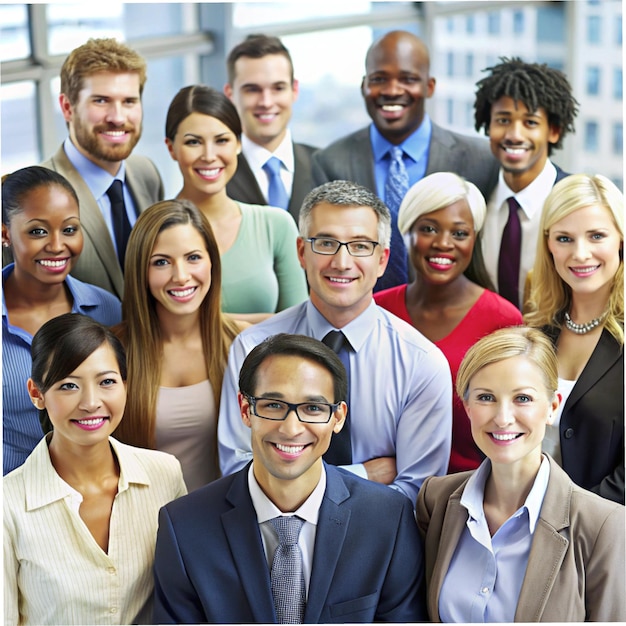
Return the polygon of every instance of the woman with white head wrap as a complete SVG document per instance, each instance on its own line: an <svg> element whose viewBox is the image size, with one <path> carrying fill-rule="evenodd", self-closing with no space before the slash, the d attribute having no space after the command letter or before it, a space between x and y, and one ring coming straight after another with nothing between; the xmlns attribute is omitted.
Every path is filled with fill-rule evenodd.
<svg viewBox="0 0 626 626"><path fill-rule="evenodd" d="M486 211L485 200L476 186L451 172L438 172L425 177L410 188L399 209L398 226L405 240L414 275L413 282L373 294L378 304L411 324L441 349L448 359L454 383L459 365L467 350L479 339L497 329L522 323L521 313L512 305L494 292L486 273L477 241L478 234L483 225ZM476 469L483 458L471 437L469 422L462 404L458 398L453 398L452 447L449 472Z"/></svg>

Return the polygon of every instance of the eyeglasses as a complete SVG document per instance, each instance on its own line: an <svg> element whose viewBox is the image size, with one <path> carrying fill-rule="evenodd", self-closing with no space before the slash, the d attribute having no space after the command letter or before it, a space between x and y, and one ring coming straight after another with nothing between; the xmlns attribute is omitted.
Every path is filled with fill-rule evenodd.
<svg viewBox="0 0 626 626"><path fill-rule="evenodd" d="M364 240L358 240L347 242L342 242L333 238L313 237L304 240L311 243L311 248L314 253L325 255L333 255L337 253L342 246L345 246L351 256L358 257L365 257L372 256L379 242Z"/></svg>
<svg viewBox="0 0 626 626"><path fill-rule="evenodd" d="M255 397L244 394L250 405L253 414L264 419L279 421L284 421L290 412L294 411L300 422L323 424L328 423L333 414L339 407L340 403L333 404L315 401L299 403L291 403L275 399L260 397Z"/></svg>

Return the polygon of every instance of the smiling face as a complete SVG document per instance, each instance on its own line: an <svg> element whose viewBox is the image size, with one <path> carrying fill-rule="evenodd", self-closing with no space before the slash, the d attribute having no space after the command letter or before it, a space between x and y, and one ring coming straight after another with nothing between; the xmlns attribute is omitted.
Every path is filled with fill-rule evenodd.
<svg viewBox="0 0 626 626"><path fill-rule="evenodd" d="M242 419L251 430L251 437L255 477L266 494L271 498L274 491L284 489L287 482L292 498L296 492L302 501L313 491L320 477L323 455L329 447L332 434L341 431L346 413L346 405L342 402L327 424L313 424L300 422L294 412L290 412L284 421L267 420L254 415L246 398L239 394ZM282 400L293 403L313 402L335 403L334 385L331 373L319 363L298 356L286 355L272 355L263 361L257 372L254 396Z"/></svg>
<svg viewBox="0 0 626 626"><path fill-rule="evenodd" d="M157 315L161 318L167 315L197 315L200 307L211 287L211 261L203 238L192 224L178 224L163 230L157 237L149 262L147 281L151 295L155 299Z"/></svg>
<svg viewBox="0 0 626 626"><path fill-rule="evenodd" d="M414 132L422 123L425 111L425 99L432 97L435 86L435 79L429 76L429 62L427 50L420 40L407 33L391 33L382 39L370 49L366 61L366 75L363 80L361 88L367 111L378 131L389 141L394 144L399 144Z"/></svg>
<svg viewBox="0 0 626 626"><path fill-rule="evenodd" d="M15 277L20 280L34 281L32 283L58 284L63 282L74 266L83 248L83 236L80 225L78 204L69 192L58 184L38 186L23 196L20 203L21 211L16 212L11 219L9 226L3 225L2 230L3 241L11 245L15 264Z"/></svg>
<svg viewBox="0 0 626 626"><path fill-rule="evenodd" d="M410 256L413 266L425 281L434 284L447 284L460 277L470 264L476 237L473 218L466 200L461 199L446 207L424 214L417 218L411 228L411 243Z"/></svg>
<svg viewBox="0 0 626 626"><path fill-rule="evenodd" d="M376 246L372 256L362 257L351 256L345 246L341 246L335 255L324 255L313 252L310 243L299 237L297 244L298 254L301 265L305 270L309 284L311 301L325 318L337 328L340 328L363 312L371 302L374 285L378 277L382 275L387 265L389 250L380 245ZM370 241L378 241L378 217L371 207L349 207L320 203L313 208L310 216L308 237L330 237L342 242L363 240Z"/></svg>
<svg viewBox="0 0 626 626"><path fill-rule="evenodd" d="M492 105L488 134L492 152L499 161L504 172L504 179L513 191L518 191L526 187L541 173L548 157L549 144L557 143L560 135L559 129L549 125L547 111L541 107L535 111L531 111L521 102L504 95Z"/></svg>
<svg viewBox="0 0 626 626"><path fill-rule="evenodd" d="M292 67L287 57L281 54L270 54L260 58L240 57L235 63L235 76L232 85L226 85L225 93L232 101L240 116L244 133L250 140L272 152L277 148L284 138L292 113L292 107L298 96L298 81L292 79Z"/></svg>
<svg viewBox="0 0 626 626"><path fill-rule="evenodd" d="M69 126L69 131L72 142L82 154L101 167L114 175L118 172L120 162L128 157L141 137L142 125L142 109L139 74L134 72L99 72L85 78L76 103L72 104L64 93L60 95L60 104L64 117Z"/></svg>
<svg viewBox="0 0 626 626"><path fill-rule="evenodd" d="M553 258L555 268L560 277L572 290L574 294L593 294L608 301L609 294L613 284L613 280L620 264L620 250L624 247L621 237L610 212L607 208L599 205L593 205L576 210L554 224L548 231L548 248Z"/></svg>
<svg viewBox="0 0 626 626"><path fill-rule="evenodd" d="M538 469L541 458L541 444L545 434L546 424L551 423L553 413L559 405L558 397L548 389L543 372L533 361L523 356L516 356L486 365L475 373L469 382L466 398L463 403L471 424L472 437L477 445L493 464L516 465L530 474Z"/></svg>
<svg viewBox="0 0 626 626"><path fill-rule="evenodd" d="M201 204L204 198L224 191L227 184L237 170L237 156L240 150L240 144L235 134L222 122L215 117L195 112L187 116L179 125L173 141L166 139L166 143L171 156L178 164L183 177L182 197Z"/></svg>
<svg viewBox="0 0 626 626"><path fill-rule="evenodd" d="M118 425L123 415L126 399L126 386L121 375L117 359L113 349L106 341L88 357L68 376L56 382L43 394L37 388L31 378L27 381L28 391L34 405L39 409L46 409L54 429L53 440L56 449L70 449L85 446L91 446L105 442Z"/></svg>

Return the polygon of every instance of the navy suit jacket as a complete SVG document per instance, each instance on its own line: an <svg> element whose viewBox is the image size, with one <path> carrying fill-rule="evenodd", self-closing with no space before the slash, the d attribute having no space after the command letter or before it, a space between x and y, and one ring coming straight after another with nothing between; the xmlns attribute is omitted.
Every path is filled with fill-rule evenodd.
<svg viewBox="0 0 626 626"><path fill-rule="evenodd" d="M487 199L498 182L499 163L492 154L488 142L485 138L467 136L452 132L433 123L428 161L425 176L435 172L451 171L475 184ZM374 171L374 158L370 138L370 127L367 126L333 143L326 148L315 153L313 160L313 178L317 185L333 180L348 180L362 185L377 193Z"/></svg>
<svg viewBox="0 0 626 626"><path fill-rule="evenodd" d="M297 224L301 206L304 198L315 186L312 175L312 154L318 150L310 145L293 143L295 166L293 184L288 209ZM262 192L245 156L241 152L238 157L238 164L236 172L227 185L227 195L235 200L250 204L266 205L267 201Z"/></svg>
<svg viewBox="0 0 626 626"><path fill-rule="evenodd" d="M369 482L341 469L326 465L327 485L320 511L304 623L391 622L412 622L426 619L423 567L423 551L410 500L388 487ZM255 511L248 489L248 467L225 477L167 505L160 512L154 569L155 577L154 624L211 623L277 623L270 584L270 575Z"/></svg>

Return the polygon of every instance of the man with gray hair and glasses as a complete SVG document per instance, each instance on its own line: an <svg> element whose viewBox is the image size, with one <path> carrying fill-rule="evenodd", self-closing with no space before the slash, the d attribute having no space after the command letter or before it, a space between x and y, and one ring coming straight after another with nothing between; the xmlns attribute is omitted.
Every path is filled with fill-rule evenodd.
<svg viewBox="0 0 626 626"><path fill-rule="evenodd" d="M336 352L346 367L349 379L348 405L350 409L343 430L334 437L324 459L373 481L389 485L403 493L414 503L420 486L427 476L446 474L451 444L452 388L449 366L441 351L410 325L376 305L372 296L375 283L385 270L388 261L391 226L389 209L376 195L361 185L345 181L332 181L313 189L305 198L299 217L298 256L307 276L310 289L310 299L243 331L232 344L222 389L218 427L218 440L221 471L225 476L240 469L251 459L250 432L242 422L237 401L237 383L241 366L247 354L267 337L282 332L307 335L322 341Z"/></svg>

